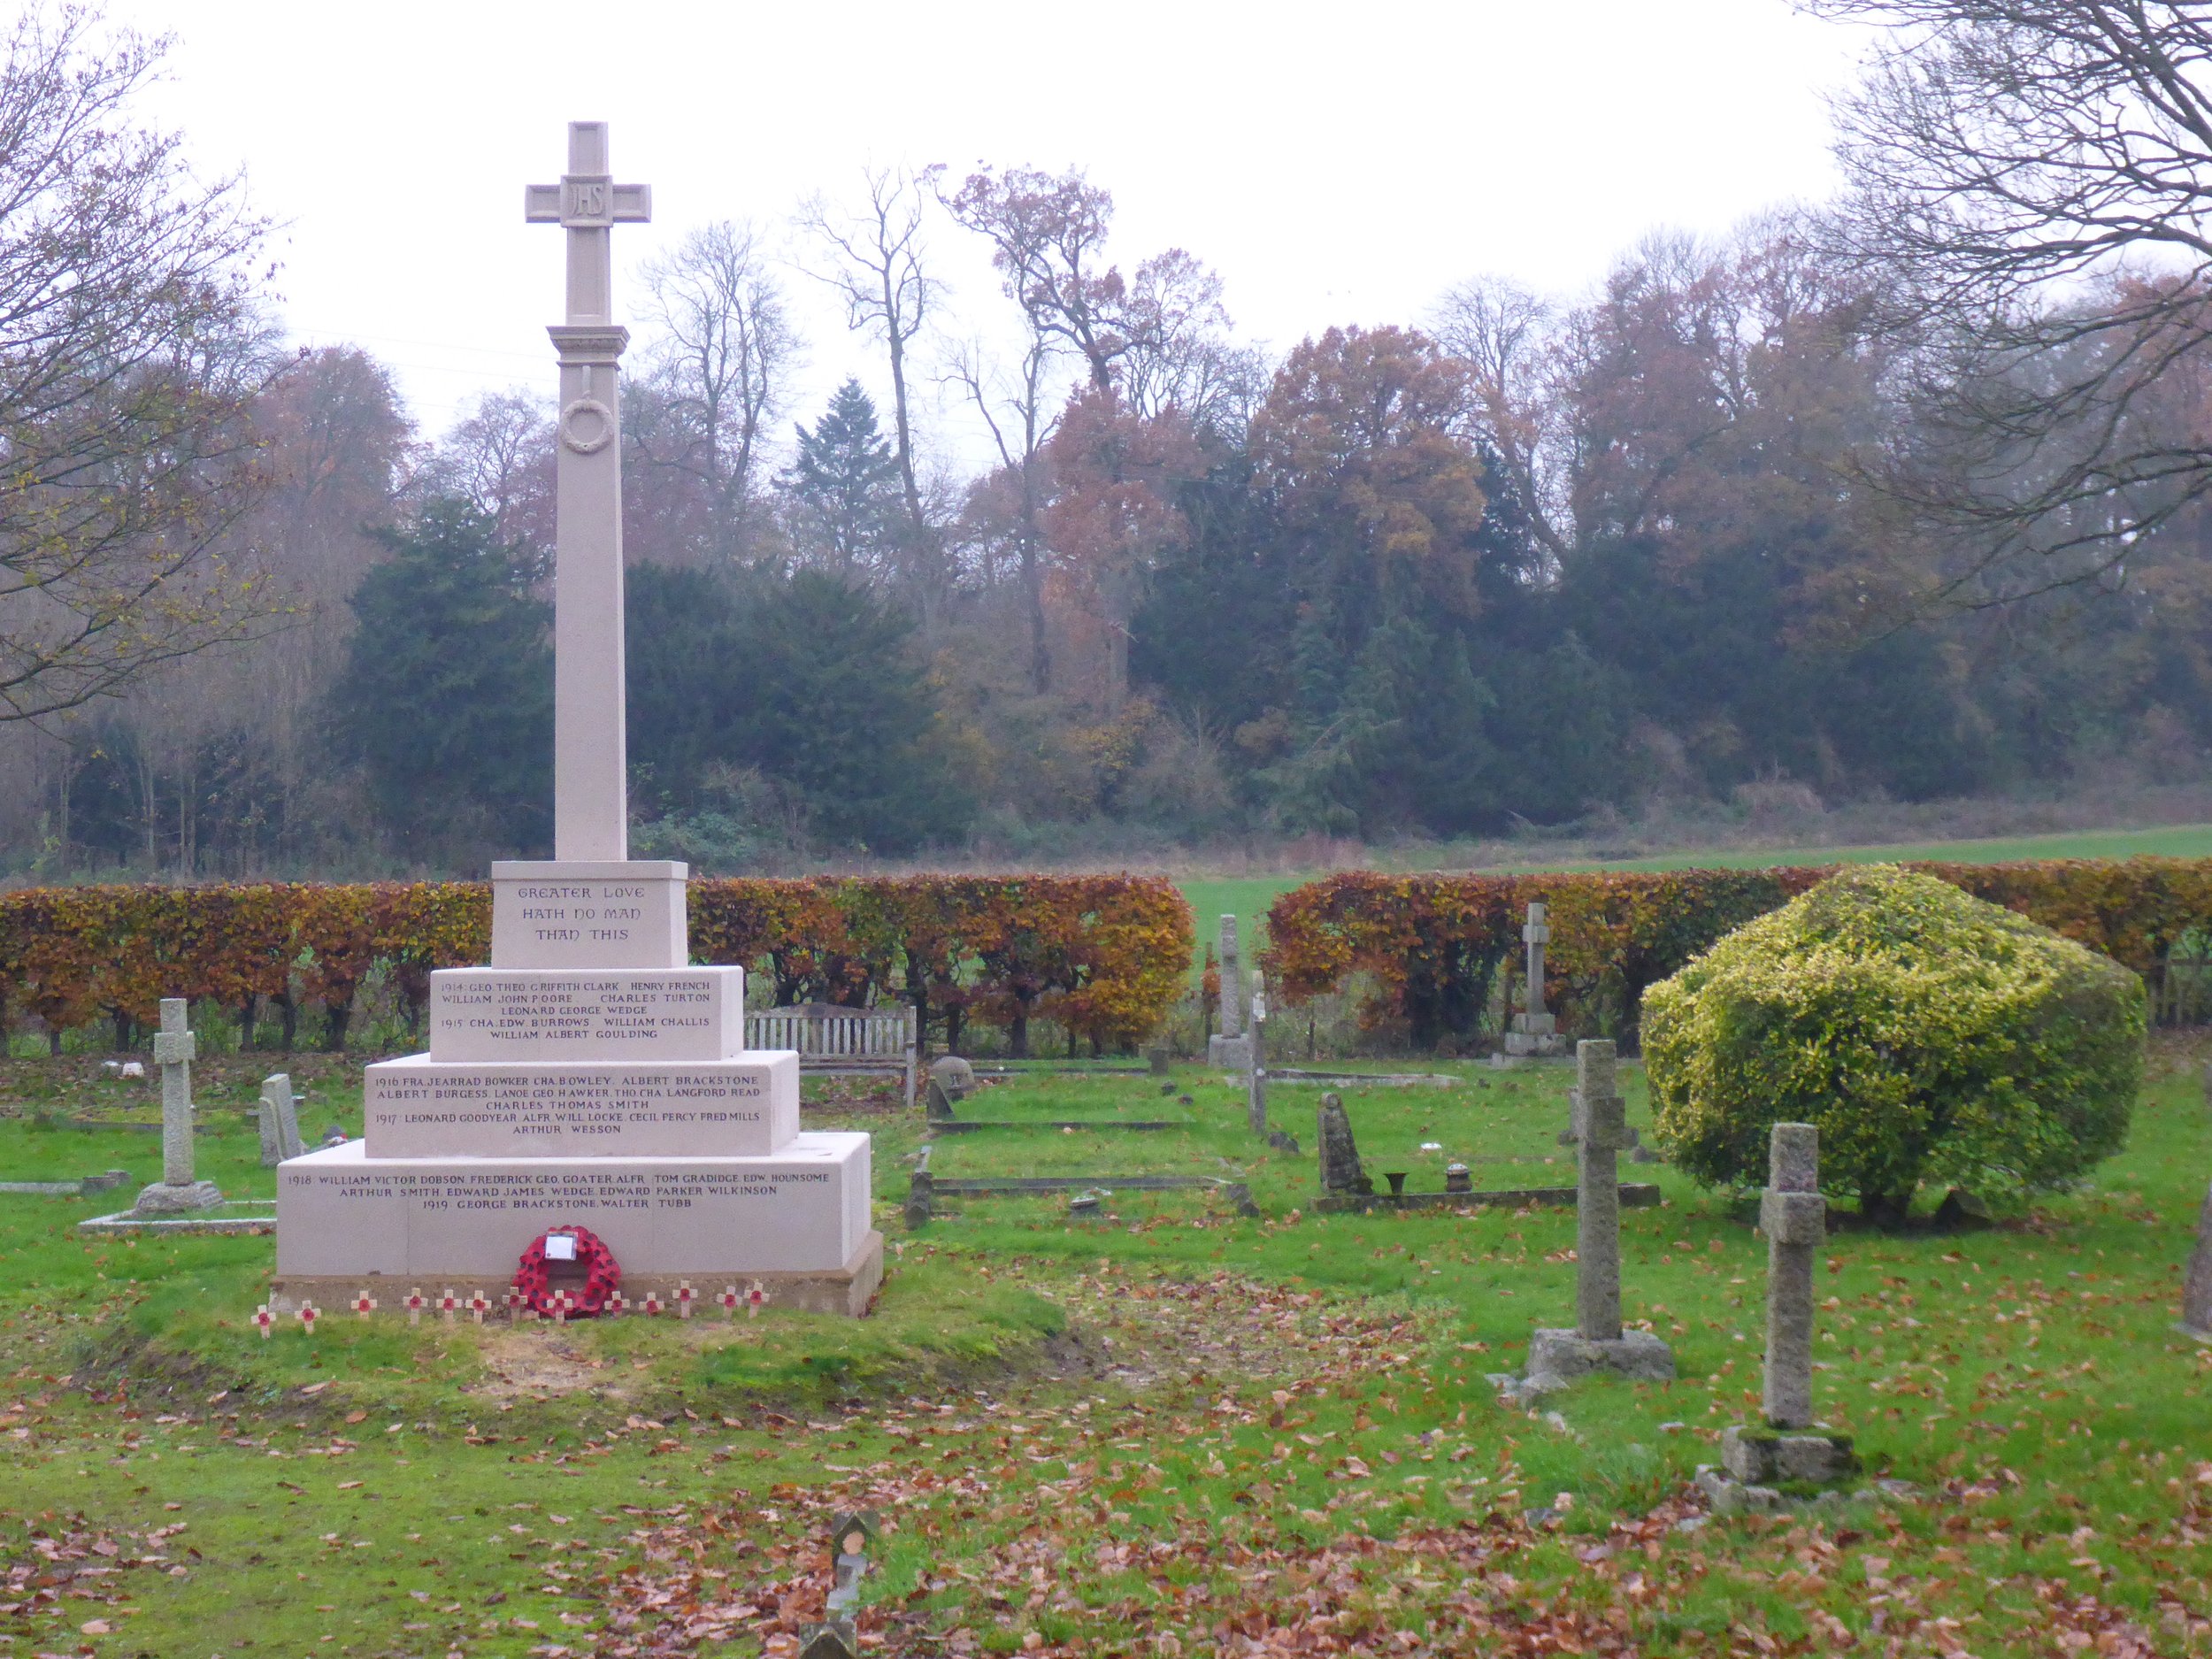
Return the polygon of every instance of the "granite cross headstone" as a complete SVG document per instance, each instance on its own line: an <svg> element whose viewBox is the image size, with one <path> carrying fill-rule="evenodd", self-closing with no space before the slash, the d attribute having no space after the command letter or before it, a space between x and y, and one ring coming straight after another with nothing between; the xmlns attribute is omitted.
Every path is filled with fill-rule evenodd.
<svg viewBox="0 0 2212 1659"><path fill-rule="evenodd" d="M1615 1088L1616 1048L1611 1041L1586 1041L1578 1044L1579 1120L1578 1210L1578 1331L1586 1340L1613 1341L1622 1335L1617 1154L1625 1142L1623 1099Z"/></svg>
<svg viewBox="0 0 2212 1659"><path fill-rule="evenodd" d="M154 1038L154 1057L162 1072L164 1179L142 1189L134 1208L142 1215L196 1211L222 1203L221 1193L212 1181L195 1179L194 1113L191 1094L190 1064L196 1054L196 1041L187 1024L188 1002L180 998L162 998L160 1004L161 1025Z"/></svg>
<svg viewBox="0 0 2212 1659"><path fill-rule="evenodd" d="M1219 988L1220 1031L1209 1041L1208 1064L1236 1071L1248 1071L1253 1064L1250 1041L1245 1031L1246 991L1240 961L1237 917L1232 912L1220 916L1219 952Z"/></svg>
<svg viewBox="0 0 2212 1659"><path fill-rule="evenodd" d="M1622 1099L1616 1086L1617 1049L1611 1041L1592 1040L1578 1044L1578 1156L1577 1273L1577 1322L1574 1329L1538 1329L1532 1335L1524 1392L1543 1392L1599 1369L1652 1380L1669 1380L1676 1374L1671 1349L1653 1333L1623 1327L1617 1154L1629 1143Z"/></svg>
<svg viewBox="0 0 2212 1659"><path fill-rule="evenodd" d="M1761 1224L1768 1237L1767 1336L1763 1408L1768 1424L1778 1428L1803 1428L1812 1424L1811 1386L1815 1253L1825 1235L1825 1204L1818 1191L1818 1131L1811 1125L1783 1123L1773 1125L1770 1134L1770 1179L1761 1204Z"/></svg>
<svg viewBox="0 0 2212 1659"><path fill-rule="evenodd" d="M1550 935L1545 902L1530 902L1523 933L1526 952L1525 1010L1513 1018L1506 1040L1506 1052L1511 1056L1548 1055L1557 1051L1556 1020L1545 1006L1545 955Z"/></svg>
<svg viewBox="0 0 2212 1659"><path fill-rule="evenodd" d="M1761 1201L1761 1225L1769 1240L1766 1348L1763 1402L1763 1425L1756 1427L1731 1426L1722 1433L1721 1455L1725 1476L1702 1474L1699 1480L1719 1509L1771 1508L1780 1502L1779 1494L1762 1483L1780 1480L1819 1482L1838 1479L1857 1469L1851 1436L1824 1432L1813 1420L1812 1389L1815 1255L1826 1235L1826 1204L1818 1189L1818 1131L1809 1124L1778 1123L1770 1130L1769 1183Z"/></svg>

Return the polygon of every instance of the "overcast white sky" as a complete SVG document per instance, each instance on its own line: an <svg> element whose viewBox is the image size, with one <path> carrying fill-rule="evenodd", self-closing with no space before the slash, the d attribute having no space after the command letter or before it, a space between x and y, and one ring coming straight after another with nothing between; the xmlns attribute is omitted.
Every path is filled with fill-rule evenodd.
<svg viewBox="0 0 2212 1659"><path fill-rule="evenodd" d="M554 381L543 326L561 314L558 230L523 224L521 187L558 177L569 119L608 119L618 178L653 185L656 222L616 231L619 304L634 317L634 265L693 225L748 216L781 231L799 197L849 190L864 162L1081 165L1117 198L1114 254L1125 266L1169 244L1186 247L1220 271L1241 330L1279 349L1331 323L1416 320L1450 282L1493 271L1547 288L1580 288L1619 250L1655 226L1718 232L1754 210L1832 188L1824 93L1847 81L1863 37L1793 13L1786 0L1365 0L1330 5L1140 0L1094 9L1007 0L760 4L760 0L635 0L628 6L472 0L302 4L301 0L109 0L111 20L177 38L157 115L183 129L202 167L243 166L260 209L288 223L280 245L285 316L302 342L355 341L394 366L415 418L434 433L483 390ZM849 372L877 387L876 359L814 283L789 274L810 348L802 416ZM998 326L1004 303L963 232L941 224L933 234L968 330ZM947 419L940 442L953 462L970 458L973 439Z"/></svg>

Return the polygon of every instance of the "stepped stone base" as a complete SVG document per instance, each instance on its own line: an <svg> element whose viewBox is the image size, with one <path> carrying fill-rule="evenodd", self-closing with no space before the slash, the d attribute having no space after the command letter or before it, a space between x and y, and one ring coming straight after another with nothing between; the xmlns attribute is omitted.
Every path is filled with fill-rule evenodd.
<svg viewBox="0 0 2212 1659"><path fill-rule="evenodd" d="M833 1270L767 1271L741 1275L703 1273L625 1273L621 1291L633 1304L655 1293L671 1308L658 1318L674 1319L673 1300L680 1282L688 1282L699 1298L690 1317L695 1321L726 1321L726 1312L709 1300L731 1285L743 1296L757 1279L761 1284L766 1306L856 1317L864 1316L884 1277L884 1243L880 1233L871 1230L849 1260ZM480 1292L498 1308L487 1320L506 1320L503 1297L512 1281L512 1268L501 1274L415 1275L405 1279L389 1274L280 1274L272 1280L267 1300L273 1313L289 1317L304 1298L331 1318L350 1317L347 1304L365 1288L379 1300L378 1318L399 1312L401 1300L414 1288L434 1299L449 1290L464 1300ZM634 1308L621 1317L649 1317ZM421 1317L426 1324L442 1317L427 1311ZM465 1311L457 1319L473 1322Z"/></svg>
<svg viewBox="0 0 2212 1659"><path fill-rule="evenodd" d="M1210 1066L1233 1071L1249 1071L1254 1064L1254 1048L1250 1036L1226 1037L1217 1034L1209 1039L1207 1064Z"/></svg>
<svg viewBox="0 0 2212 1659"><path fill-rule="evenodd" d="M152 1183L142 1188L137 1197L133 1213L142 1216L180 1215L212 1209L225 1202L216 1184L209 1180L199 1180L186 1184Z"/></svg>
<svg viewBox="0 0 2212 1659"><path fill-rule="evenodd" d="M1676 1377L1676 1363L1670 1346L1656 1335L1639 1330L1625 1330L1618 1340L1584 1339L1575 1329L1539 1329L1532 1333L1524 1392L1539 1392L1566 1384L1594 1372L1607 1371L1647 1381L1671 1381Z"/></svg>
<svg viewBox="0 0 2212 1659"><path fill-rule="evenodd" d="M508 1277L523 1250L541 1233L565 1225L586 1226L603 1239L628 1274L703 1277L836 1272L852 1260L870 1233L871 1137L857 1133L801 1133L773 1155L749 1157L367 1158L359 1140L287 1161L278 1171L278 1276Z"/></svg>

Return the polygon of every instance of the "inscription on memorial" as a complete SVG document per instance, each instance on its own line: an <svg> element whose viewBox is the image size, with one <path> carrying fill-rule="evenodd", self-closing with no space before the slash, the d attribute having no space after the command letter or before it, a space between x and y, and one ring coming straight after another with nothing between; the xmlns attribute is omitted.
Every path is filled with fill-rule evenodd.
<svg viewBox="0 0 2212 1659"><path fill-rule="evenodd" d="M518 1063L473 1067L403 1059L371 1066L366 1072L365 1133L371 1157L453 1154L485 1156L757 1156L772 1152L797 1131L796 1068L792 1061L753 1060L699 1065Z"/></svg>

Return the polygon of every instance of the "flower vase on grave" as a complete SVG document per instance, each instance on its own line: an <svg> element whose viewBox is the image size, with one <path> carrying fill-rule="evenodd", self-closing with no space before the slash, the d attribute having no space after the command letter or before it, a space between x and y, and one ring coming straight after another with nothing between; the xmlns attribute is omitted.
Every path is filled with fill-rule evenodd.
<svg viewBox="0 0 2212 1659"><path fill-rule="evenodd" d="M489 964L429 974L427 1051L366 1068L364 1137L287 1160L279 1167L276 1294L291 1300L372 1273L424 1284L502 1279L548 1225L591 1229L627 1271L663 1283L770 1273L814 1309L862 1314L882 1277L882 1240L871 1224L872 1140L865 1133L801 1131L796 1053L745 1048L742 968L692 964L685 864L630 858L627 841L620 363L629 335L615 319L612 227L649 218L649 190L613 180L603 122L569 127L569 168L558 183L528 188L526 219L561 227L566 254L567 318L549 331L557 357L553 858L493 864Z"/></svg>

